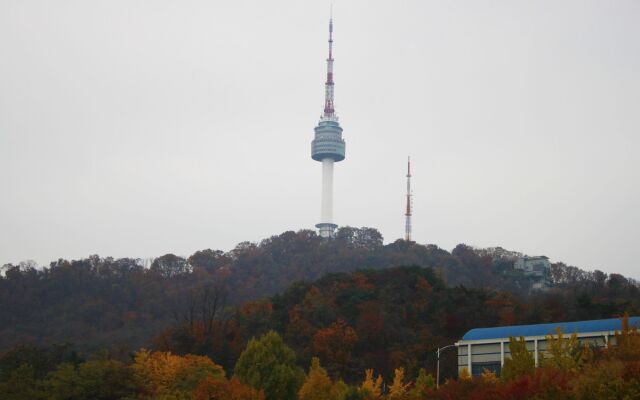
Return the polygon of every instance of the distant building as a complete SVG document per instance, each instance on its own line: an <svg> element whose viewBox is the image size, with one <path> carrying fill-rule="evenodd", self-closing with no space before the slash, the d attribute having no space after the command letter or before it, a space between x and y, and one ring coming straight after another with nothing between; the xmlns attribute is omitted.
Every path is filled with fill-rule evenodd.
<svg viewBox="0 0 640 400"><path fill-rule="evenodd" d="M581 343L596 347L605 347L610 340L615 344L615 332L621 330L621 319L605 319L599 320L544 324L511 326L473 329L467 332L460 341L456 343L458 350L458 368L459 374L465 367L473 375L479 375L486 369L495 373L500 377L505 358L510 358L509 343L509 337L524 337L528 349L533 355L537 367L541 358L540 354L545 352L547 345L546 337L556 333L556 327L560 328L562 332L569 335L575 333ZM640 324L640 317L630 317L628 322L632 325L636 323Z"/></svg>
<svg viewBox="0 0 640 400"><path fill-rule="evenodd" d="M551 265L547 256L530 257L525 256L517 258L514 264L514 269L517 271L521 271L531 282L530 290L547 290L551 285L550 275Z"/></svg>

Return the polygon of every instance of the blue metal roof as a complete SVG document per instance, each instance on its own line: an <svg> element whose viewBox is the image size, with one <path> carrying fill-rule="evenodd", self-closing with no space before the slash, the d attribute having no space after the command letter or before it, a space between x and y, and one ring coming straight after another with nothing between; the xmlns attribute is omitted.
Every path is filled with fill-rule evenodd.
<svg viewBox="0 0 640 400"><path fill-rule="evenodd" d="M478 340L526 336L542 336L554 334L556 327L560 327L563 333L569 334L576 333L596 332L607 331L617 331L621 330L621 320L617 318L612 319L608 319L584 321L527 325L522 325L473 329L469 331L463 336L462 340ZM640 326L640 317L629 317L631 327L636 323Z"/></svg>

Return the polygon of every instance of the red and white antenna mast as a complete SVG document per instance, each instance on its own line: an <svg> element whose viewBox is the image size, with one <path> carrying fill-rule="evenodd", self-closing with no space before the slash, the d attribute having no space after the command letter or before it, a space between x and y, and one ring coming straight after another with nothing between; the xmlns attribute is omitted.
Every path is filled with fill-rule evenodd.
<svg viewBox="0 0 640 400"><path fill-rule="evenodd" d="M332 51L333 41L332 36L333 30L332 9L331 5L329 28L328 52L327 67L327 76L325 84L325 104L322 119L327 120L336 120L334 105L334 92L333 69L333 63L334 61Z"/></svg>
<svg viewBox="0 0 640 400"><path fill-rule="evenodd" d="M412 203L411 182L410 184L411 176L411 172L410 168L411 166L410 161L410 157L408 157L407 172L407 182L406 205L406 210L405 217L406 215L405 230L405 241L411 241L412 225L411 221L412 213Z"/></svg>

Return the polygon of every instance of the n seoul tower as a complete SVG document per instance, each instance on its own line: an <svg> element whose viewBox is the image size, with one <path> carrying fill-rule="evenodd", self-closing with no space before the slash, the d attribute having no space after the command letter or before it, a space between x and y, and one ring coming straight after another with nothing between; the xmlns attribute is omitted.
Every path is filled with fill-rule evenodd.
<svg viewBox="0 0 640 400"><path fill-rule="evenodd" d="M342 137L342 129L339 124L334 108L333 56L332 51L333 41L332 37L333 27L332 17L330 17L329 26L329 55L327 61L327 76L325 84L325 100L324 111L318 124L315 128L315 137L311 145L311 156L313 160L322 162L322 186L321 209L321 222L315 225L319 230L319 236L326 238L333 237L337 225L333 223L333 169L334 163L345 159L345 143Z"/></svg>

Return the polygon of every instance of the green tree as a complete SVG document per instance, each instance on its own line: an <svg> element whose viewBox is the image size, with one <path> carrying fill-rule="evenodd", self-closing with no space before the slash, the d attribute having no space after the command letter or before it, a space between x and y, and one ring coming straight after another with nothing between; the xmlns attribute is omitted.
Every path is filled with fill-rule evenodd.
<svg viewBox="0 0 640 400"><path fill-rule="evenodd" d="M339 400L368 400L370 397L370 393L367 391L357 387L348 387L342 394Z"/></svg>
<svg viewBox="0 0 640 400"><path fill-rule="evenodd" d="M412 396L417 398L421 398L428 389L436 389L436 383L434 377L430 374L427 375L425 368L420 368L418 375L415 382L414 387L411 391Z"/></svg>
<svg viewBox="0 0 640 400"><path fill-rule="evenodd" d="M296 365L296 356L292 349L285 345L282 339L276 332L270 331L258 340L252 339L240 356L234 368L234 373L242 383L258 389L264 390L267 400L297 400L297 394L304 380L304 371Z"/></svg>
<svg viewBox="0 0 640 400"><path fill-rule="evenodd" d="M30 364L23 364L9 373L6 380L0 381L0 398L4 400L29 400L44 399L48 397L40 390L40 385L35 376L35 370Z"/></svg>
<svg viewBox="0 0 640 400"><path fill-rule="evenodd" d="M505 359L502 374L503 378L508 381L530 373L535 369L535 362L532 354L527 349L525 339L522 337L518 340L511 336L509 339L509 346L511 357Z"/></svg>
<svg viewBox="0 0 640 400"><path fill-rule="evenodd" d="M9 375L23 364L27 364L33 368L35 379L41 380L45 378L48 373L56 369L58 365L64 362L69 362L76 365L82 362L69 344L59 344L46 347L39 347L31 345L18 346L13 348L0 356L0 381L6 380Z"/></svg>
<svg viewBox="0 0 640 400"><path fill-rule="evenodd" d="M69 363L60 364L56 370L51 373L43 383L48 399L57 400L71 399L78 400L99 400L120 399L134 394L135 389L130 370L126 365L119 361L106 359L107 360L94 360L85 362L77 366Z"/></svg>
<svg viewBox="0 0 640 400"><path fill-rule="evenodd" d="M55 371L51 372L43 384L48 398L53 400L74 399L84 399L86 398L77 369L72 363L61 363Z"/></svg>
<svg viewBox="0 0 640 400"><path fill-rule="evenodd" d="M332 395L331 399L334 400L344 400L344 399L346 395L349 390L349 386L342 380L337 380L339 381L335 382L332 388Z"/></svg>

